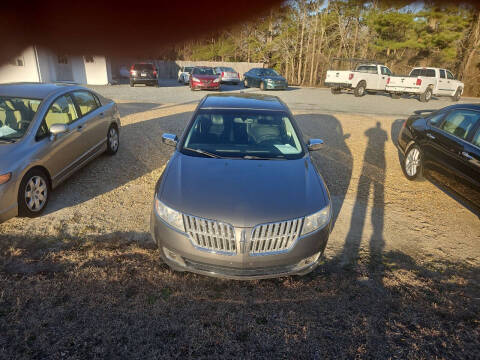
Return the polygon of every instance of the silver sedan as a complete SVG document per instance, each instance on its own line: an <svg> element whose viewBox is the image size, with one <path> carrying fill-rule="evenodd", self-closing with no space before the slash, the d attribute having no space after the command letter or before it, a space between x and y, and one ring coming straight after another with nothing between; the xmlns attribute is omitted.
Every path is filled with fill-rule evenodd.
<svg viewBox="0 0 480 360"><path fill-rule="evenodd" d="M46 207L49 199L50 192L74 172L99 155L105 152L112 155L116 153L119 147L120 116L115 103L102 97L89 89L79 86L52 84L36 84L21 83L0 85L0 223L18 215L32 217L38 216Z"/></svg>

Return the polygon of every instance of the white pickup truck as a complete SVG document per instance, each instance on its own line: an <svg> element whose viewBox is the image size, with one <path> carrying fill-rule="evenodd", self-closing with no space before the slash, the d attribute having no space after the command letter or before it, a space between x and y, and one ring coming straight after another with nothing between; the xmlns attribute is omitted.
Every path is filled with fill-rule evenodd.
<svg viewBox="0 0 480 360"><path fill-rule="evenodd" d="M343 71L331 70L327 71L325 82L325 86L330 87L333 94L337 94L340 93L342 89L354 89L354 95L358 97L363 96L368 91L372 91L376 92L380 91L384 91L389 77L393 74L386 66L379 64L367 63L365 64L359 64L354 71Z"/></svg>
<svg viewBox="0 0 480 360"><path fill-rule="evenodd" d="M453 101L458 101L463 93L464 85L461 81L456 80L452 73L446 69L434 68L428 68L421 67L412 69L409 76L391 76L386 86L386 91L390 93L393 98L399 98L404 94L410 94L419 95L419 100L423 102L427 102L431 99L433 95L438 96L451 96Z"/></svg>

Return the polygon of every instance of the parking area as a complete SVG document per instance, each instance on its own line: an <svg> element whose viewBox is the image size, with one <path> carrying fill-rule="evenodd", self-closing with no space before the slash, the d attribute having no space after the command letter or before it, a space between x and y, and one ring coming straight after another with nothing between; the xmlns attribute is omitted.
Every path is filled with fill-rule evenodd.
<svg viewBox="0 0 480 360"><path fill-rule="evenodd" d="M207 92L191 92L189 88L172 81L160 81L160 88L122 86L92 87L104 96L117 101L122 117L121 146L115 157L102 156L78 172L53 193L45 215L35 219L16 218L0 225L0 358L22 357L55 358L119 357L126 358L221 357L264 358L281 357L292 358L385 358L393 354L399 358L424 358L441 357L474 358L480 345L480 260L480 219L449 194L427 180L412 182L406 180L400 168L395 141L404 119L415 110L441 108L452 103L449 98L434 99L426 105L415 99L395 99L382 95L367 95L359 99L350 94L332 95L328 89L295 88L275 93L291 108L305 137L325 139L326 147L315 153L314 158L327 183L333 200L335 224L327 248L323 265L307 277L245 282L218 280L192 274L173 273L162 263L149 235L149 219L155 185L173 149L160 142L163 132L181 134L197 103ZM227 84L223 91L260 91Z"/></svg>

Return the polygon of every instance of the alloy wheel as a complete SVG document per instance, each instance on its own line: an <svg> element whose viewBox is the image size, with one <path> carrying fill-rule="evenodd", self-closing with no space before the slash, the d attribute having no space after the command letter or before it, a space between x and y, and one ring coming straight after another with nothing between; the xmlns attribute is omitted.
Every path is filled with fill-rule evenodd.
<svg viewBox="0 0 480 360"><path fill-rule="evenodd" d="M408 153L406 158L405 161L405 169L407 173L408 176L412 177L416 175L420 166L420 153L419 149L415 147Z"/></svg>
<svg viewBox="0 0 480 360"><path fill-rule="evenodd" d="M25 190L25 201L27 206L30 211L34 212L38 212L42 210L46 203L48 195L48 187L46 181L40 176L33 176L27 183Z"/></svg>
<svg viewBox="0 0 480 360"><path fill-rule="evenodd" d="M116 129L112 126L109 131L108 142L109 140L110 149L115 152L116 151L117 151L119 143L118 138L118 133Z"/></svg>

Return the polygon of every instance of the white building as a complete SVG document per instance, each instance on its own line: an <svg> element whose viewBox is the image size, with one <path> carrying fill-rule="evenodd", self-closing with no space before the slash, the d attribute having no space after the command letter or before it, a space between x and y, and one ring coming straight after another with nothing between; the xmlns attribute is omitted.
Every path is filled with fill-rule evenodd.
<svg viewBox="0 0 480 360"><path fill-rule="evenodd" d="M23 53L14 58L8 63L0 66L0 83L21 82L72 82L81 84L104 85L111 83L112 78L110 61L105 56L77 56L57 55L45 49L36 46L32 46L25 49Z"/></svg>

